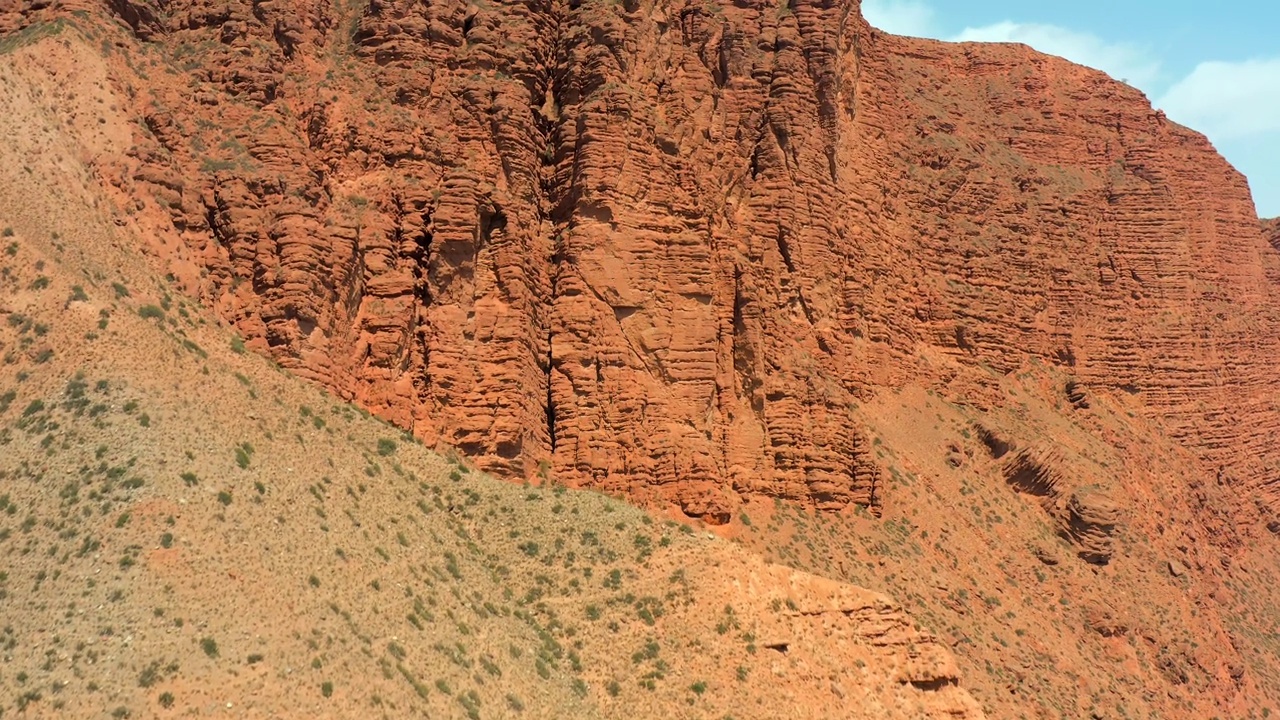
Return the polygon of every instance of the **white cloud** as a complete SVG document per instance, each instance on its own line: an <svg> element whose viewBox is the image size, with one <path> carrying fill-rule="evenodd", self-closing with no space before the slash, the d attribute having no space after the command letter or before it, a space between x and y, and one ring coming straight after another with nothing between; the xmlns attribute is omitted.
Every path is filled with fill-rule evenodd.
<svg viewBox="0 0 1280 720"><path fill-rule="evenodd" d="M1201 131L1215 141L1245 138L1267 134L1280 134L1280 57L1239 62L1203 61L1185 78L1174 84L1157 103L1172 119Z"/></svg>
<svg viewBox="0 0 1280 720"><path fill-rule="evenodd" d="M1102 70L1114 77L1139 87L1150 84L1159 77L1160 62L1138 46L1125 43L1109 43L1094 35L1047 24L1023 23L1005 21L983 27L967 28L949 40L953 41L1010 42L1024 43L1039 51L1065 58L1073 62Z"/></svg>
<svg viewBox="0 0 1280 720"><path fill-rule="evenodd" d="M891 34L919 37L936 37L936 29L934 20L935 14L933 8L926 3L915 0L864 0L862 7L862 15L873 26Z"/></svg>

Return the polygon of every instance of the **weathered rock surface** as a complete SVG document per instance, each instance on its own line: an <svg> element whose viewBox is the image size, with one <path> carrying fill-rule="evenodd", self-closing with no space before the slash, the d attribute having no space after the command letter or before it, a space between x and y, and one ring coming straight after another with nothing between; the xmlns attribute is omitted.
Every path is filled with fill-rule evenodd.
<svg viewBox="0 0 1280 720"><path fill-rule="evenodd" d="M953 45L885 36L862 21L856 2L728 5L667 2L496 4L372 0L342 10L319 0L283 3L118 0L33 6L4 22L17 27L83 6L126 24L147 61L131 75L145 102L130 172L114 176L122 192L150 210L178 274L241 330L252 347L426 438L457 446L490 469L531 476L541 467L567 482L676 501L690 514L723 522L740 493L763 493L832 508L879 503L880 473L847 410L873 388L921 377L942 386L956 379L920 363L927 348L968 367L1013 368L1030 354L1068 367L1091 389L1129 392L1203 456L1274 499L1275 392L1277 255L1259 231L1245 183L1199 135L1169 122L1138 93L1095 72L1015 46Z"/></svg>
<svg viewBox="0 0 1280 720"><path fill-rule="evenodd" d="M1122 517L1122 510L1106 492L1096 488L1089 488L1072 494L1066 503L1066 534L1080 547L1079 554L1083 559L1096 564L1105 564L1110 560L1112 549L1112 536Z"/></svg>
<svg viewBox="0 0 1280 720"><path fill-rule="evenodd" d="M1109 562L1112 549L1112 538L1123 517L1123 511L1102 483L1090 482L1087 474L1075 470L1070 454L1057 447L1029 447L1004 456L1002 474L1013 489L1034 498L1053 519L1061 536L1073 542L1080 557L1088 562L1103 565Z"/></svg>
<svg viewBox="0 0 1280 720"><path fill-rule="evenodd" d="M962 688L959 669L950 650L932 633L920 630L900 605L883 595L829 579L762 562L734 547L723 564L733 573L707 570L694 575L700 597L731 597L740 608L734 612L751 619L751 629L776 677L792 682L802 678L831 678L832 697L780 697L772 712L788 707L787 713L799 715L801 706L818 706L817 717L869 717L986 718L979 704ZM687 553L679 568L717 567L704 556Z"/></svg>

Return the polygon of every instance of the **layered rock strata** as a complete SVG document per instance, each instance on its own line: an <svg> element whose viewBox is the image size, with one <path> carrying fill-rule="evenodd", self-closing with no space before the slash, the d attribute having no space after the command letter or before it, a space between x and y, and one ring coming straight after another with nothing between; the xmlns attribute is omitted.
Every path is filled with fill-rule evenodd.
<svg viewBox="0 0 1280 720"><path fill-rule="evenodd" d="M4 25L27 28L90 9L85 31L137 46L127 61L140 114L136 145L126 166L101 168L150 225L175 274L238 328L251 347L429 440L455 445L488 469L674 501L689 514L722 523L743 493L773 495L831 509L882 501L881 472L851 410L874 391L909 381L934 385L955 401L981 405L971 378L1012 370L1031 356L1064 366L1090 391L1128 394L1209 463L1276 503L1277 355L1279 256L1260 232L1246 183L1200 135L1166 120L1140 93L1101 74L1018 46L956 45L887 36L866 25L854 0L714 3L639 0L489 3L374 0L339 6L323 0L28 3ZM95 26L92 17L110 17L118 30Z"/></svg>

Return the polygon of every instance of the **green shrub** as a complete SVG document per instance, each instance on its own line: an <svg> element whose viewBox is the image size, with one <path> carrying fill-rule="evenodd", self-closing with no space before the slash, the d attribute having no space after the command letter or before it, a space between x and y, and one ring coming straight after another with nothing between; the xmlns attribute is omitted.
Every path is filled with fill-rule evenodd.
<svg viewBox="0 0 1280 720"><path fill-rule="evenodd" d="M200 640L200 647L206 655L211 658L216 658L219 654L219 650L216 641L211 637L205 637Z"/></svg>
<svg viewBox="0 0 1280 720"><path fill-rule="evenodd" d="M164 310L158 306L149 304L140 307L138 311L139 316L145 319L163 319L165 315Z"/></svg>
<svg viewBox="0 0 1280 720"><path fill-rule="evenodd" d="M160 666L160 661L153 661L140 673L138 681L139 687L148 688L152 686L161 679Z"/></svg>

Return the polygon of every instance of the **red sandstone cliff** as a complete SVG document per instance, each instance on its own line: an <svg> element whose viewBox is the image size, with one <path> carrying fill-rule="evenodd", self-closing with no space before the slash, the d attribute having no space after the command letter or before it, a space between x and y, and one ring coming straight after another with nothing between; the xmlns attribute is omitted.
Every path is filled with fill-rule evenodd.
<svg viewBox="0 0 1280 720"><path fill-rule="evenodd" d="M691 514L723 519L742 491L805 500L825 508L876 503L878 473L846 411L872 388L922 378L962 402L982 404L963 368L1011 369L1030 355L1064 366L1091 386L1130 393L1204 458L1274 500L1275 373L1277 255L1260 234L1245 182L1200 136L1166 120L1139 93L1100 74L1017 46L954 45L886 36L865 24L853 3L740 4L568 2L485 5L374 0L346 15L319 0L284 3L115 0L108 7L141 40L150 60L136 69L147 134L119 181L123 191L168 215L154 227L179 273L241 330L252 346L425 438L455 445L492 469L529 475L541 466L572 483L674 499ZM958 363L944 372L920 359L934 351Z"/></svg>

